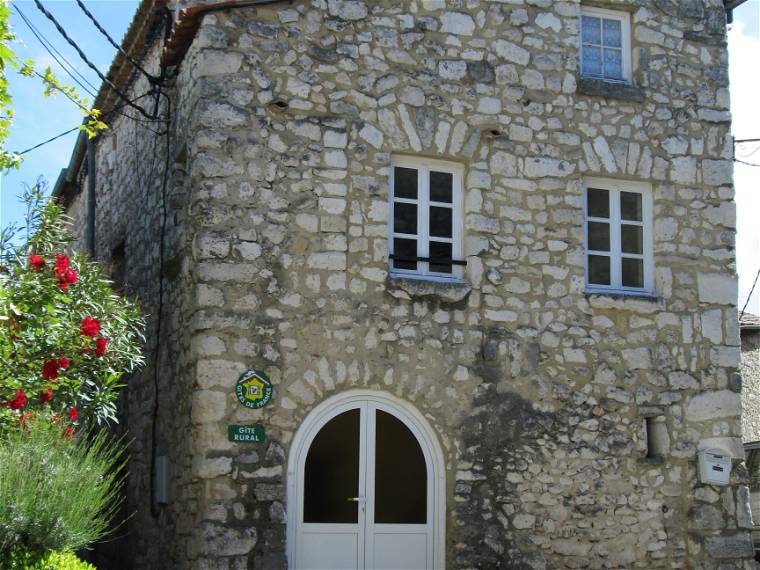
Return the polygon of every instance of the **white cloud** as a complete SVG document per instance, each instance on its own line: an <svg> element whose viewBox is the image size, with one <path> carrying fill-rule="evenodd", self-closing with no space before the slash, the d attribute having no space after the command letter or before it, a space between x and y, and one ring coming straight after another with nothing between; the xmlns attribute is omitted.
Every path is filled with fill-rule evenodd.
<svg viewBox="0 0 760 570"><path fill-rule="evenodd" d="M760 35L756 34L757 26L749 26L745 20L739 19L740 13L737 9L735 22L729 34L729 61L730 85L734 135L736 139L760 138L760 114L757 103L760 96L760 77L757 60L760 53ZM760 168L735 163L735 175L737 214L737 268L739 275L739 309L744 305L757 272L760 267ZM747 310L760 315L760 286L753 295ZM740 14L745 18L752 17L757 18L760 11L757 6L750 6ZM737 149L737 159L760 146L747 144ZM745 159L749 162L760 164L760 149L752 156ZM748 29L752 29L754 33L748 33Z"/></svg>

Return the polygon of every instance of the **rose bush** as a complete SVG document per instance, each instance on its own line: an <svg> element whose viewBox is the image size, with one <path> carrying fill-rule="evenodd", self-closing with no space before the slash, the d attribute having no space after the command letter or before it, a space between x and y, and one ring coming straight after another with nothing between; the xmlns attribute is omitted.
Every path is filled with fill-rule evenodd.
<svg viewBox="0 0 760 570"><path fill-rule="evenodd" d="M42 416L70 427L80 421L102 423L115 420L115 403L123 375L130 372L143 362L140 346L143 339L144 321L135 302L116 295L98 265L84 255L69 252L68 221L60 207L53 200L44 200L40 187L28 193L27 241L19 246L12 246L14 231L5 231L0 238L0 430L24 423L24 418Z"/></svg>

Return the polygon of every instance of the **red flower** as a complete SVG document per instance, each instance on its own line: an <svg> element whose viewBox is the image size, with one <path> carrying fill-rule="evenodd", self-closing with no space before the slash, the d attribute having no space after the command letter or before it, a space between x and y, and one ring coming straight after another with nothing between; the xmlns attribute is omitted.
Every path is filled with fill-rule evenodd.
<svg viewBox="0 0 760 570"><path fill-rule="evenodd" d="M73 437L74 431L74 427L70 425L69 424L64 431L64 435L67 439L71 440Z"/></svg>
<svg viewBox="0 0 760 570"><path fill-rule="evenodd" d="M77 283L78 279L78 276L75 270L71 269L66 269L63 273L58 276L58 281L59 285L63 291L68 291L68 287L69 285Z"/></svg>
<svg viewBox="0 0 760 570"><path fill-rule="evenodd" d="M65 369L70 368L69 367L71 363L70 359L64 356L60 356L57 360L58 367L65 370Z"/></svg>
<svg viewBox="0 0 760 570"><path fill-rule="evenodd" d="M58 372L59 364L58 360L47 360L43 365L42 374L43 378L50 380L58 378Z"/></svg>
<svg viewBox="0 0 760 570"><path fill-rule="evenodd" d="M86 355L90 353L90 348L88 347L86 347L82 349L82 354Z"/></svg>
<svg viewBox="0 0 760 570"><path fill-rule="evenodd" d="M33 269L37 271L41 270L44 266L44 262L43 258L34 254L30 254L28 260L29 258L29 264Z"/></svg>
<svg viewBox="0 0 760 570"><path fill-rule="evenodd" d="M106 351L107 342L106 338L101 337L96 340L95 354L100 357L104 355Z"/></svg>
<svg viewBox="0 0 760 570"><path fill-rule="evenodd" d="M81 323L81 331L84 336L94 337L97 336L100 330L100 325L99 320L93 319L88 315Z"/></svg>
<svg viewBox="0 0 760 570"><path fill-rule="evenodd" d="M62 277L69 268L69 260L68 256L56 254L55 259L55 274L58 278Z"/></svg>
<svg viewBox="0 0 760 570"><path fill-rule="evenodd" d="M67 412L67 414L69 418L72 422L76 422L77 421L79 416L78 411L76 407L71 407Z"/></svg>
<svg viewBox="0 0 760 570"><path fill-rule="evenodd" d="M4 403L0 405L9 407L13 410L20 410L26 405L27 401L26 394L22 391L17 391L15 396L11 399Z"/></svg>
<svg viewBox="0 0 760 570"><path fill-rule="evenodd" d="M39 398L42 403L45 403L51 401L53 397L54 393L52 389L48 389L46 390L41 393Z"/></svg>

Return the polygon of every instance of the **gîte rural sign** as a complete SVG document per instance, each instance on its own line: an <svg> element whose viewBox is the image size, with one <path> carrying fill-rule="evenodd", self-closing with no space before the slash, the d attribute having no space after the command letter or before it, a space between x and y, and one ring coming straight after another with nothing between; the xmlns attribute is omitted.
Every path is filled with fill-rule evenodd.
<svg viewBox="0 0 760 570"><path fill-rule="evenodd" d="M271 401L273 389L270 379L263 371L255 370L251 370L244 373L237 382L235 388L235 393L238 400L242 405L250 409L258 409L264 407Z"/></svg>
<svg viewBox="0 0 760 570"><path fill-rule="evenodd" d="M228 437L229 441L239 443L257 443L264 442L265 438L265 430L263 426L249 425L228 425Z"/></svg>

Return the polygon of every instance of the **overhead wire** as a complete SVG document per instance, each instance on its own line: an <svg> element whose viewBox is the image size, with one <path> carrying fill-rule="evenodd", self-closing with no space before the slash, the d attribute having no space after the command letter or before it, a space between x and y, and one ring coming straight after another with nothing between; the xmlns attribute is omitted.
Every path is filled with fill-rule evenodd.
<svg viewBox="0 0 760 570"><path fill-rule="evenodd" d="M149 119L155 119L156 117L150 115L146 110L132 102L128 97L93 64L74 40L69 36L65 30L52 14L45 8L39 0L34 0L36 6L53 24L64 39L73 47L80 57L100 78L111 90L129 106L136 110L145 117Z"/></svg>
<svg viewBox="0 0 760 570"><path fill-rule="evenodd" d="M149 81L153 83L160 81L160 77L152 75L148 72L122 48L120 44L116 42L98 21L95 17L87 8L81 0L76 0L76 2L80 8L88 17L94 25L106 38L117 51L123 55L127 60L131 64L147 77Z"/></svg>
<svg viewBox="0 0 760 570"><path fill-rule="evenodd" d="M739 316L740 320L744 314L747 307L760 277L760 268L759 268L754 280L753 284L749 293L742 309Z"/></svg>

